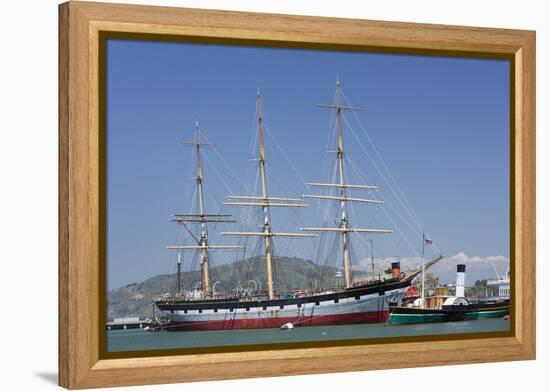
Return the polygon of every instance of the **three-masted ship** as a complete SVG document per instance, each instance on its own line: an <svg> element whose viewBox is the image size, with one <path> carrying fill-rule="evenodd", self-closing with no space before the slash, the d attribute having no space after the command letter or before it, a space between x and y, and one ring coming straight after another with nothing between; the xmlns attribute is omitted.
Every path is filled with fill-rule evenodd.
<svg viewBox="0 0 550 391"><path fill-rule="evenodd" d="M171 297L158 300L154 304L171 320L166 330L218 330L260 328L278 328L289 323L295 326L309 326L383 322L387 321L390 303L398 304L413 279L420 274L421 269L407 274L400 271L399 262L393 262L391 277L357 281L353 279L350 257L350 235L377 234L392 234L392 229L363 228L352 225L348 212L348 203L380 204L384 201L350 196L350 190L374 190L376 186L347 183L345 175L343 112L357 109L342 105L340 85L337 80L335 104L318 106L335 110L337 119L337 138L336 153L338 172L338 183L306 183L311 188L337 189L337 195L324 195L308 194L299 199L269 195L267 186L266 153L261 97L257 92L258 171L261 189L259 195L230 195L224 204L231 207L260 208L263 220L261 229L256 231L228 231L221 234L233 237L255 237L261 239L266 275L266 291L244 297L230 296L219 298L213 292L209 274L209 250L221 250L242 249L241 245L214 245L209 242L207 227L209 223L232 223L231 214L207 214L205 209L201 160L201 148L213 146L201 141L198 123L195 130L195 140L188 143L196 148L197 170L196 183L199 209L197 213L175 214L173 220L184 227L196 244L186 246L171 246L167 248L179 251L198 251L200 258L201 290L199 297L186 297L181 294L181 262L178 255L177 294ZM302 239L335 233L340 236L342 285L332 287L279 293L274 287L272 241L276 238ZM270 212L272 208L305 208L304 198L338 203L339 220L334 227L304 227L298 232L280 232L273 229ZM199 223L198 234L188 227L190 223ZM439 257L425 264L426 269L443 257Z"/></svg>

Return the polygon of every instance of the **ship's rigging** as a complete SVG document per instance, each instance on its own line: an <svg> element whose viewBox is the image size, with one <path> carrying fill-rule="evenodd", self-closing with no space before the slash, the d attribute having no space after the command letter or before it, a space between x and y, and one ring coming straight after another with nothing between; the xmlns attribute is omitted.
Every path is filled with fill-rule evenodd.
<svg viewBox="0 0 550 391"><path fill-rule="evenodd" d="M284 238L329 237L336 239L328 243L333 252L325 257L312 256L317 264L324 266L313 271L319 276L305 288L334 288L338 286L336 269L342 270L343 281L340 286L348 289L363 281L376 279L375 260L372 240L368 241L360 237L366 234L392 234L393 229L356 226L355 222L359 221L352 212L352 204L363 204L382 205L383 201L370 196L357 196L352 193L366 191L369 195L378 191L378 186L373 185L360 175L358 182L348 182L347 169L357 172L357 166L348 158L344 146L345 131L357 138L344 116L344 112L354 113L362 110L349 104L337 78L335 98L333 104L322 104L317 106L333 110L336 115L336 137L334 141L336 148L336 171L332 180L305 183L308 187L326 192L319 194L304 194L302 199L271 195L268 187L266 160L266 131L273 139L275 147L281 148L274 136L264 125L261 96L258 89L256 99L257 117L256 132L257 176L258 192L251 191L250 195L234 195L224 179L220 178L231 195L226 196L227 200L223 205L244 207L244 213L250 217L256 212L247 212L246 209L259 211L262 219L261 228L222 232L218 234L241 238L239 243L232 245L210 243L207 227L211 224L236 222L230 214L223 213L223 208L216 214L206 213L202 159L203 149L215 147L195 123L195 140L182 143L193 147L196 152L196 213L175 213L172 220L180 224L193 243L189 245L176 245L167 247L177 251L177 277L175 290L179 296L183 288L181 276L182 252L193 251L197 254L200 272L200 283L195 284L195 289L200 285L203 298L215 297L213 286L217 279L211 277L211 250L235 250L244 249L242 260L250 269L244 277L242 271L233 273L237 277L230 287L223 281L224 295L238 293L244 286L253 284L255 293L260 295L262 286L269 300L286 291L280 280L285 280L284 269L289 269L288 263L280 268L278 276L274 271L279 266L275 254L274 241L278 237ZM337 219L332 223L310 228L300 220L303 232L280 232L272 228L271 208L305 208L304 198L312 199L334 205L337 210ZM366 246L370 251L370 278L359 262L365 259L352 258L352 237L357 237L361 246L359 253L366 253ZM258 263L265 265L265 276L260 276L261 268ZM256 246L249 246L249 239L255 239ZM318 247L327 246L321 238ZM396 184L389 187L394 194ZM253 256L261 251L261 257ZM284 158L290 162L283 150ZM384 271L377 264L378 271ZM255 272L249 273L255 267ZM278 288L274 282L279 282ZM186 289L191 289L192 283ZM406 208L407 213L412 213Z"/></svg>
<svg viewBox="0 0 550 391"><path fill-rule="evenodd" d="M306 207L307 205L300 198L273 197L268 194L266 175L265 137L264 132L260 90L258 88L257 95L258 129L259 150L258 151L258 166L261 182L261 196L250 195L240 196L231 195L226 198L238 201L228 201L223 204L227 205L245 207L258 207L262 209L263 213L263 229L259 232L221 232L225 235L240 236L251 236L262 237L264 242L266 272L267 284L267 295L269 300L274 299L275 293L273 282L272 247L272 237L278 237L297 238L314 237L317 235L312 234L281 232L274 232L272 229L269 210L274 207L279 208L283 207L292 208Z"/></svg>
<svg viewBox="0 0 550 391"><path fill-rule="evenodd" d="M198 213L177 213L173 215L172 221L182 225L196 244L183 246L179 245L167 246L168 249L181 251L185 250L198 251L200 255L200 263L201 287L204 297L212 297L212 291L210 275L209 258L209 250L214 249L218 250L229 249L242 249L244 246L236 245L213 245L208 242L208 230L207 228L209 223L233 223L237 221L228 218L232 216L228 214L212 214L206 213L205 206L205 196L203 188L204 179L201 158L201 148L207 147L214 149L215 145L201 141L201 130L197 120L195 123L195 140L181 143L193 146L196 150L196 176L197 198L199 208ZM181 288L181 256L178 252L178 268L177 285L178 295ZM200 224L199 234L195 235L193 231L188 225L194 223Z"/></svg>
<svg viewBox="0 0 550 391"><path fill-rule="evenodd" d="M353 283L351 275L351 270L349 240L349 233L392 233L393 231L388 229L370 228L358 228L351 225L347 209L347 202L355 202L377 204L382 204L384 201L364 198L351 197L347 194L349 189L365 189L370 190L377 189L377 186L367 185L348 184L345 177L344 160L344 140L342 120L343 118L343 111L356 111L361 109L349 106L343 106L341 102L341 93L339 80L337 77L336 88L336 105L321 104L317 106L336 110L338 131L337 138L338 183L307 183L308 186L315 187L326 187L339 189L339 196L305 194L304 198L313 198L328 201L339 201L339 208L340 220L337 227L310 227L302 228L303 231L330 232L338 232L341 236L343 253L342 258L344 274L344 285L347 289L352 287Z"/></svg>

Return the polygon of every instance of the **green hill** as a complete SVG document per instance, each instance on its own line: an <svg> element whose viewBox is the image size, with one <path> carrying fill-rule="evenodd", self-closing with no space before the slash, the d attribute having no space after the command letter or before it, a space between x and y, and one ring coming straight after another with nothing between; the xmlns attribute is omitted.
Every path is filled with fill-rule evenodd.
<svg viewBox="0 0 550 391"><path fill-rule="evenodd" d="M140 283L133 283L107 293L107 319L129 316L152 317L152 304L155 298L175 291L176 281L176 273L155 276ZM274 257L273 270L275 288L282 292L287 290L321 286L323 281L334 280L338 268L320 265L300 258ZM218 266L211 269L211 282L220 281L216 286L216 292L227 292L239 287L250 287L254 285L248 282L254 279L258 285L258 289L265 289L265 263L263 257L254 257ZM201 279L198 271L182 272L182 290L193 290Z"/></svg>

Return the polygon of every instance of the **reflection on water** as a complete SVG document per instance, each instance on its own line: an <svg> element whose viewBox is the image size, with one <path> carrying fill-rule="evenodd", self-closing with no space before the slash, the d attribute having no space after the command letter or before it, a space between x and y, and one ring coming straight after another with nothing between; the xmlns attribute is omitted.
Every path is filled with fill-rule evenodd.
<svg viewBox="0 0 550 391"><path fill-rule="evenodd" d="M165 331L150 333L140 329L107 331L107 352L139 350L187 348L258 344L315 341L328 341L350 339L359 339L404 336L439 335L446 334L508 331L510 327L509 321L497 318L462 322L432 323L412 325L388 326L384 324L364 324L333 326L301 327L286 331L275 329L236 330L224 331L197 331L169 332Z"/></svg>

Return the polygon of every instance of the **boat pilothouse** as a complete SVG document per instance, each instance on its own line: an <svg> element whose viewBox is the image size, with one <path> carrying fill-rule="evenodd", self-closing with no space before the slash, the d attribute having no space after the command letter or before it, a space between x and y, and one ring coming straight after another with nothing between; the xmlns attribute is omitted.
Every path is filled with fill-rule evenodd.
<svg viewBox="0 0 550 391"><path fill-rule="evenodd" d="M259 211L262 221L258 230L221 232L225 236L259 239L262 260L265 266L265 293L243 296L236 295L220 298L213 296L209 276L209 251L215 249L241 249L236 245L221 246L209 244L207 225L215 222L230 223L229 215L209 215L204 212L203 180L200 157L201 149L212 145L200 142L200 131L197 125L195 141L189 143L197 149L197 195L199 199L199 214L176 214L174 220L183 226L196 243L191 246L170 246L169 249L200 251L202 298L186 298L181 296L156 301L156 305L171 320L167 330L211 330L253 328L279 328L284 325L303 326L362 323L369 322L385 322L388 316L390 302L398 301L413 279L420 274L421 270L410 273L401 273L397 264L391 278L354 278L351 259L350 235L379 234L392 234L390 229L359 227L353 226L347 206L352 203L381 205L384 201L356 196L349 191L376 190L376 186L365 184L351 184L346 181L343 118L343 112L359 109L341 104L341 86L337 79L335 104L319 106L335 110L337 119L336 162L338 173L338 181L312 182L306 184L310 188L336 190L337 194L305 194L301 199L270 195L268 188L266 164L267 160L261 97L259 90L256 97L257 111L257 172L259 180L259 193L249 195L229 195L223 205ZM273 241L281 239L309 239L319 240L330 234L339 236L338 248L342 250L339 256L341 266L329 270L342 270L343 284L312 288L312 284L297 291L282 292L274 287ZM299 232L279 232L272 224L271 213L282 208L306 208L305 199L315 199L320 201L337 203L338 219L335 226L303 227ZM200 223L198 235L189 228L189 223ZM426 269L440 260L440 256L425 264ZM180 267L178 262L178 280Z"/></svg>

